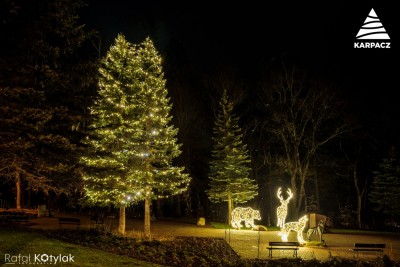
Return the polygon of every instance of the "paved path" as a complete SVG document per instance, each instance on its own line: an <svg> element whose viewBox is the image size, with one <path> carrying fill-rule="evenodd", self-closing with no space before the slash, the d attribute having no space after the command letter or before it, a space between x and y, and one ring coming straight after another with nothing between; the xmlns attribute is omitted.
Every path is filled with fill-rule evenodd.
<svg viewBox="0 0 400 267"><path fill-rule="evenodd" d="M227 241L240 256L248 258L268 258L267 246L269 241L281 241L277 231L264 231L234 230L215 229L210 226L199 227L192 223L167 220L160 220L151 223L151 232L158 237L184 236L226 238ZM330 256L353 257L353 252L350 250L355 242L364 243L386 243L385 254L391 257L393 260L400 261L400 234L386 233L381 234L362 235L330 234L325 234L323 237L326 243L327 247L301 247L299 251L299 256L306 259L313 259L326 260ZM58 228L58 218L39 218L32 220L30 227L43 229ZM143 221L136 219L128 219L126 225L127 235L139 235L143 233ZM57 217L76 217L81 219L81 228L89 228L94 226L89 216L69 215L60 215ZM108 218L104 221L107 229L116 229L118 222L118 218ZM292 257L290 251L284 252L274 251L274 257ZM289 241L296 241L296 237L293 231L289 236ZM376 254L367 254L363 253L362 257L376 257ZM77 228L73 225L66 225L62 228Z"/></svg>

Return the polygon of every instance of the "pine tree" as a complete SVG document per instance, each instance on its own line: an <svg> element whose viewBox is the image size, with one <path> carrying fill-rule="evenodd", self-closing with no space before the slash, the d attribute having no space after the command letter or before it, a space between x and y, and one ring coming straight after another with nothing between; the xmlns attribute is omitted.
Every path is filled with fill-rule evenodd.
<svg viewBox="0 0 400 267"><path fill-rule="evenodd" d="M115 45L111 47L100 71L100 98L92 110L94 121L92 125L93 135L88 139L88 143L93 150L93 155L82 158L89 168L84 177L86 181L86 193L88 200L97 203L113 203L121 207L119 232L124 233L123 215L128 196L129 201L145 201L144 231L146 237L150 237L150 204L152 198L162 197L181 193L186 190L189 180L188 175L183 173L183 168L171 166L173 159L179 156L180 152L176 137L178 130L169 124L172 117L168 115L171 109L161 65L161 58L158 54L151 40L147 38L142 44L135 46L126 41L123 36L119 35L116 40Z"/></svg>
<svg viewBox="0 0 400 267"><path fill-rule="evenodd" d="M172 166L173 159L179 156L181 152L181 145L177 143L177 137L178 129L170 126L172 117L170 115L172 107L170 100L167 96L166 82L164 78L161 62L161 58L149 37L137 49L137 56L140 60L140 78L139 87L141 92L140 103L138 110L141 115L136 127L135 134L138 141L136 144L136 155L139 155L138 159L139 167L136 173L140 187L144 189L145 201L145 211L144 232L146 237L150 237L150 202L152 197L162 197L176 195L180 194L187 190L190 180L189 176L183 172L185 168Z"/></svg>
<svg viewBox="0 0 400 267"><path fill-rule="evenodd" d="M250 159L246 144L243 145L241 129L238 124L239 118L233 114L233 103L228 98L226 90L225 89L219 104L219 108L214 129L214 145L212 153L213 159L210 164L210 188L207 192L210 200L215 203L222 202L228 202L228 219L230 224L232 210L234 203L244 203L254 198L258 193L258 187L254 180L249 178L250 172L249 164Z"/></svg>
<svg viewBox="0 0 400 267"><path fill-rule="evenodd" d="M400 218L400 163L394 152L388 158L384 159L379 165L379 170L375 171L372 184L371 189L369 196L370 201L375 205L375 210L380 211L389 216L396 219Z"/></svg>
<svg viewBox="0 0 400 267"><path fill-rule="evenodd" d="M8 179L14 182L16 194L16 209L22 208L21 195L25 184L30 190L47 192L54 189L47 179L45 171L48 167L46 159L38 155L41 148L41 145L53 137L43 134L44 129L52 116L51 111L44 109L41 105L44 100L44 94L33 89L29 88L20 88L16 87L8 88L0 88L0 149L1 153L0 162L0 176Z"/></svg>
<svg viewBox="0 0 400 267"><path fill-rule="evenodd" d="M2 14L3 22L0 26L0 40L4 47L0 52L0 93L2 101L0 116L1 127L0 140L0 149L4 152L0 161L0 176L6 177L15 182L17 193L27 190L40 191L47 195L54 193L58 195L62 193L69 194L80 189L81 183L76 166L79 158L77 152L82 136L75 126L84 122L86 111L96 87L93 72L97 63L87 45L93 36L84 29L84 25L79 25L77 11L84 6L83 0L45 0L43 1L6 1ZM17 207L21 207L20 194L16 195Z"/></svg>
<svg viewBox="0 0 400 267"><path fill-rule="evenodd" d="M82 146L81 142L84 137L85 125L88 118L88 108L92 103L96 91L98 60L92 45L94 35L92 31L88 31L79 20L78 12L85 6L84 0L46 0L39 4L44 15L38 17L36 23L32 26L34 30L31 34L34 41L31 57L31 64L37 64L33 68L35 72L36 87L44 92L46 100L42 103L43 109L52 110L52 117L42 134L53 137L42 144L41 152L48 162L49 166L46 176L54 185L62 188L62 192L68 195L70 200L77 202L76 192L82 192L82 182L80 178L78 164Z"/></svg>
<svg viewBox="0 0 400 267"><path fill-rule="evenodd" d="M135 101L137 92L133 82L133 71L137 64L130 50L131 46L121 34L115 39L115 44L111 46L99 70L99 97L91 109L93 120L89 127L88 136L85 142L88 146L87 154L81 158L82 162L86 167L83 176L85 183L86 202L93 204L106 205L113 204L120 208L119 233L125 234L125 207L127 199L130 195L136 196L140 192L134 185L134 177L128 175L129 167L132 136L129 132L135 123L136 117L134 113Z"/></svg>

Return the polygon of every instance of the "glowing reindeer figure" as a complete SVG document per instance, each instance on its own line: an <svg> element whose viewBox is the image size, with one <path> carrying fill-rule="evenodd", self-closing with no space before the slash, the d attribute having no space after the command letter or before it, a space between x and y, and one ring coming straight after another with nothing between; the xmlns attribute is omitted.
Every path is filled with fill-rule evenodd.
<svg viewBox="0 0 400 267"><path fill-rule="evenodd" d="M281 188L279 188L277 194L277 195L280 200L281 204L277 209L277 217L278 219L277 226L283 228L285 223L285 221L287 214L287 207L290 200L293 196L293 194L290 189L286 190L289 196L285 201L281 195Z"/></svg>

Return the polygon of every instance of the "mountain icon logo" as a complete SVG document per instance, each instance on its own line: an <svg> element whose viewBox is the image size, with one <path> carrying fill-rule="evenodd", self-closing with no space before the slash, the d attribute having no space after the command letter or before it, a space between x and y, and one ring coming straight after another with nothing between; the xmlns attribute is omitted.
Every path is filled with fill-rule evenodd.
<svg viewBox="0 0 400 267"><path fill-rule="evenodd" d="M373 8L372 8L369 14L363 24L356 37L357 39L374 40L390 40L390 38L378 17L375 12Z"/></svg>

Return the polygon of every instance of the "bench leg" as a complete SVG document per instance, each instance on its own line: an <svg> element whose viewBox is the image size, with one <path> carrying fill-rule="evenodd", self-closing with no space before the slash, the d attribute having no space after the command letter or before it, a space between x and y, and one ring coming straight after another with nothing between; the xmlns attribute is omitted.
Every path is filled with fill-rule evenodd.
<svg viewBox="0 0 400 267"><path fill-rule="evenodd" d="M298 255L297 250L298 249L293 249L293 257L297 258ZM268 257L271 258L272 258L272 249L269 248L268 251L269 249L269 253Z"/></svg>
<svg viewBox="0 0 400 267"><path fill-rule="evenodd" d="M358 251L356 250L354 251L353 252L353 258L358 258Z"/></svg>

